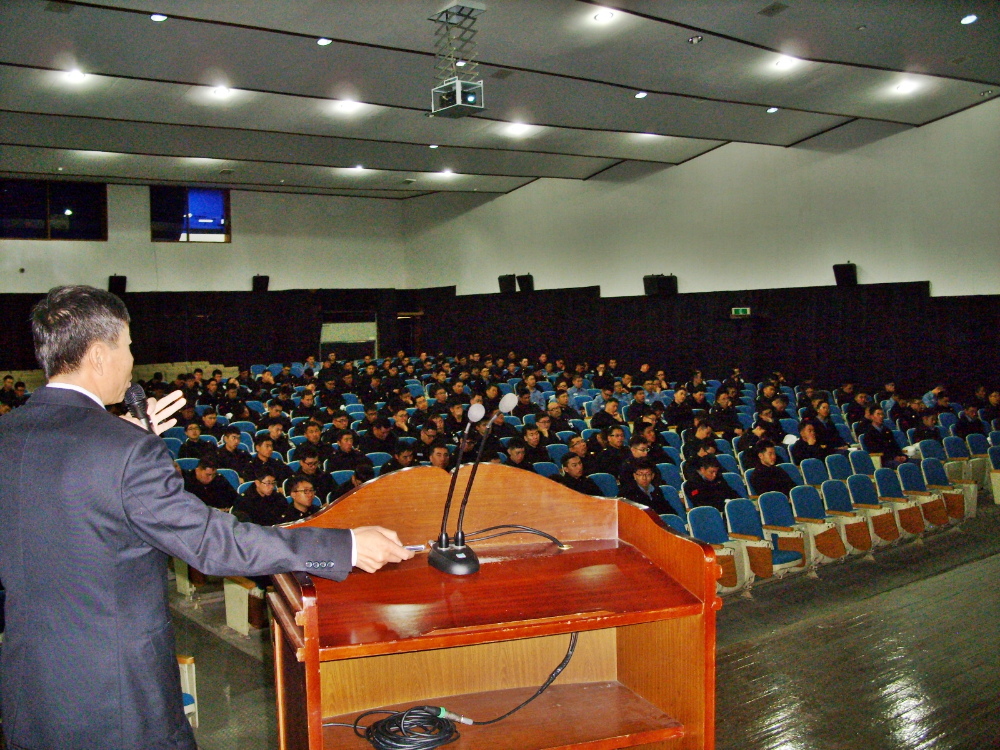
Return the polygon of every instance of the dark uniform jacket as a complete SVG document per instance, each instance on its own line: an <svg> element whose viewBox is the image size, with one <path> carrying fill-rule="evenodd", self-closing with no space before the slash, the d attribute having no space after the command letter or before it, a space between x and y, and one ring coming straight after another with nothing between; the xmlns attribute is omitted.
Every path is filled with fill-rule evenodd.
<svg viewBox="0 0 1000 750"><path fill-rule="evenodd" d="M184 715L166 583L167 561L171 555L212 576L247 576L310 570L341 581L351 570L351 535L346 529L263 529L211 508L185 490L162 439L113 415L82 393L43 386L27 405L0 420L0 576L6 589L6 630L3 643L0 687L5 741L15 748L150 750L195 750L195 739Z"/></svg>
<svg viewBox="0 0 1000 750"><path fill-rule="evenodd" d="M570 489L587 495L598 496L602 496L601 490L595 482L588 477L584 476L579 479L575 479L567 474L559 477L556 481Z"/></svg>
<svg viewBox="0 0 1000 750"><path fill-rule="evenodd" d="M714 482L708 482L700 473L695 472L688 481L686 492L694 506L708 506L715 507L720 513L724 512L725 500L739 497L738 493L719 474Z"/></svg>
<svg viewBox="0 0 1000 750"><path fill-rule="evenodd" d="M239 500L239 496L230 482L223 477L216 475L207 486L196 479L195 469L183 471L185 490L196 496L211 508L227 509L231 507Z"/></svg>

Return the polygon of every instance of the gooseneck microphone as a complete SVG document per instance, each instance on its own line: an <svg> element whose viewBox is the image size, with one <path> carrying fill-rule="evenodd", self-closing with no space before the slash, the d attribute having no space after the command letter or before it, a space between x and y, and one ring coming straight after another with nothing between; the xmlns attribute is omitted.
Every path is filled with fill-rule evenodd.
<svg viewBox="0 0 1000 750"><path fill-rule="evenodd" d="M127 390L124 397L124 402L131 416L139 420L143 427L149 431L153 431L147 413L147 397L141 385L137 384L133 384Z"/></svg>
<svg viewBox="0 0 1000 750"><path fill-rule="evenodd" d="M467 415L467 423L461 437L456 458L456 463L453 469L448 495L446 501L438 543L439 548L446 548L451 544L447 532L447 526L452 500L456 486L458 472L461 466L461 459L464 453L470 431L473 425L479 422L485 414L485 408L480 404L474 404L469 407Z"/></svg>
<svg viewBox="0 0 1000 750"><path fill-rule="evenodd" d="M517 397L512 393L504 396L500 401L498 410L491 415L489 424L480 444L470 475L461 506L454 544L451 544L445 531L447 513L450 509L451 491L446 506L446 516L443 522L443 530L437 544L432 545L428 560L430 565L446 573L454 575L467 575L477 572L480 566L475 552L466 545L463 529L464 516L474 480L487 442L490 436L498 413L510 413L517 404ZM452 481L451 490L454 490L458 470L461 464L461 453L459 455Z"/></svg>

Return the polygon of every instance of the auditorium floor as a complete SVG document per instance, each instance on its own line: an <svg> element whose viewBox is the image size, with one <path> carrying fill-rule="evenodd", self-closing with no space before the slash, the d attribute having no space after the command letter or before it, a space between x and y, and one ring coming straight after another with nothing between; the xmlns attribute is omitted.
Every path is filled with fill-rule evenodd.
<svg viewBox="0 0 1000 750"><path fill-rule="evenodd" d="M930 537L922 548L911 545L878 553L874 563L857 560L820 569L821 580L789 579L756 587L754 600L728 598L718 616L717 696L717 749L750 750L975 750L1000 747L1000 586L1000 506L980 504L979 516L958 532L952 530ZM266 637L243 638L222 625L221 600L210 592L197 610L173 601L179 652L196 656L200 723L196 734L201 750L270 750L277 747L271 651Z"/></svg>

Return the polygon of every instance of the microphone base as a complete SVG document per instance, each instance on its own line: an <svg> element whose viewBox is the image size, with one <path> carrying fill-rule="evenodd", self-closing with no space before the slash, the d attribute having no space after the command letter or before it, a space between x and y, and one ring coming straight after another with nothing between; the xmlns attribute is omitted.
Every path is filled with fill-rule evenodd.
<svg viewBox="0 0 1000 750"><path fill-rule="evenodd" d="M469 546L450 546L442 548L432 543L428 558L429 565L447 574L459 576L468 575L478 572L480 565L477 555Z"/></svg>

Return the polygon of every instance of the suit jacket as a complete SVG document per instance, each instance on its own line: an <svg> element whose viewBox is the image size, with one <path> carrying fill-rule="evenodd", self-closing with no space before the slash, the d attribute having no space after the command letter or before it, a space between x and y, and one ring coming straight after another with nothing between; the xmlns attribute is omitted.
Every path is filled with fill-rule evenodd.
<svg viewBox="0 0 1000 750"><path fill-rule="evenodd" d="M348 530L266 528L240 522L187 493L161 438L112 415L79 392L45 387L36 391L27 405L0 420L0 578L6 588L6 630L2 653L0 692L6 741L14 748L71 750L195 748L194 736L184 716L167 595L167 560L172 554L207 574L256 576L309 569L320 562L324 576L341 581L351 570L351 538Z"/></svg>

